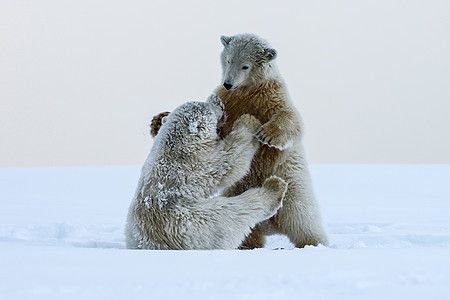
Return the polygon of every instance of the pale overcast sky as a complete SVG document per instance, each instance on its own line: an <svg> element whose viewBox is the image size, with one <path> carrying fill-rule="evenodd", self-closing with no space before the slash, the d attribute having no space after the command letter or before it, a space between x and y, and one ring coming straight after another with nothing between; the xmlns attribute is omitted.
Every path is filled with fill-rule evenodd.
<svg viewBox="0 0 450 300"><path fill-rule="evenodd" d="M255 33L267 39L278 52L278 66L287 83L292 97L304 120L306 133L305 142L309 163L450 163L450 1L407 1L391 0L369 1L180 1L56 1L16 1L0 2L0 167L62 166L73 165L141 165L152 146L147 126L154 114L171 109L186 101L204 100L221 81L219 58L221 48L219 36L247 32Z"/></svg>

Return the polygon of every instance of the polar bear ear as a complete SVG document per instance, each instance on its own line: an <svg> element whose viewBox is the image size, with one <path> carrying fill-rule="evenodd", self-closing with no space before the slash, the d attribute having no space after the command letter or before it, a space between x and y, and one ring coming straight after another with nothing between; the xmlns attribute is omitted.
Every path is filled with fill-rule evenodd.
<svg viewBox="0 0 450 300"><path fill-rule="evenodd" d="M231 42L232 38L231 36L222 36L220 37L221 43L224 45L222 46L226 46Z"/></svg>
<svg viewBox="0 0 450 300"><path fill-rule="evenodd" d="M164 116L161 120L161 124L162 126L165 122L166 123L168 116Z"/></svg>
<svg viewBox="0 0 450 300"><path fill-rule="evenodd" d="M264 50L264 54L267 60L270 61L276 58L277 56L277 51L275 49L271 48L267 48Z"/></svg>
<svg viewBox="0 0 450 300"><path fill-rule="evenodd" d="M219 106L223 108L223 104L219 96L215 95L216 94L212 94L207 98L206 102L214 105Z"/></svg>
<svg viewBox="0 0 450 300"><path fill-rule="evenodd" d="M212 104L213 106L214 112L219 120L222 117L224 109L224 106L219 96L212 94L207 98L206 102Z"/></svg>

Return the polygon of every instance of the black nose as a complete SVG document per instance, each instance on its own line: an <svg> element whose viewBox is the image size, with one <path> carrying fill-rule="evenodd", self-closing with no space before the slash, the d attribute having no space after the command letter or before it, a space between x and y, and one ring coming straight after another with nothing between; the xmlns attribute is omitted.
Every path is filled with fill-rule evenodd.
<svg viewBox="0 0 450 300"><path fill-rule="evenodd" d="M224 83L223 86L228 90L230 90L232 87L232 85L228 83Z"/></svg>

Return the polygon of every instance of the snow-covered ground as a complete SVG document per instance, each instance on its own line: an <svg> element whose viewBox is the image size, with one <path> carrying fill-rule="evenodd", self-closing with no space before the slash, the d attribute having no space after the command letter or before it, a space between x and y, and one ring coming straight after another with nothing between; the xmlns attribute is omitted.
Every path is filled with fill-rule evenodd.
<svg viewBox="0 0 450 300"><path fill-rule="evenodd" d="M95 167L0 169L0 299L346 299L445 299L450 297L450 165L311 165L315 187L331 242L331 247L311 247L296 249L282 236L271 237L266 249L247 251L134 251L124 249L123 231L126 213L140 172L140 167Z"/></svg>

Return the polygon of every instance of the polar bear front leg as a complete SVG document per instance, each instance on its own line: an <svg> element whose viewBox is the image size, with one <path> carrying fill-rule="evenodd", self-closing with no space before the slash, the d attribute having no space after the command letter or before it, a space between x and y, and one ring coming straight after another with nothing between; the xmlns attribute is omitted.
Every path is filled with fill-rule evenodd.
<svg viewBox="0 0 450 300"><path fill-rule="evenodd" d="M209 176L216 179L218 188L222 188L227 187L238 181L248 173L252 159L258 148L259 144L255 137L256 130L261 126L261 122L251 115L247 114L243 115L234 123L232 132L223 139L219 141L215 154L210 164L216 166Z"/></svg>
<svg viewBox="0 0 450 300"><path fill-rule="evenodd" d="M273 116L269 121L261 126L257 133L258 140L262 143L280 150L283 150L293 145L293 141L300 138L302 134L301 129L301 122L295 112L286 110L284 111L280 111Z"/></svg>
<svg viewBox="0 0 450 300"><path fill-rule="evenodd" d="M221 196L209 199L200 205L202 210L207 209L211 212L208 215L212 214L216 216L214 219L219 221L212 226L208 224L206 231L213 231L208 235L220 238L215 243L215 248L227 249L230 248L238 248L248 233L250 233L250 229L260 222L268 219L276 213L282 205L285 193L287 189L287 183L280 178L275 176L266 180L262 186L258 188L252 188L237 196L231 197L225 197Z"/></svg>

